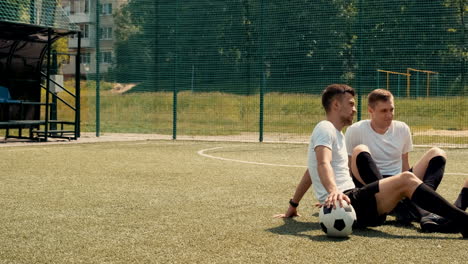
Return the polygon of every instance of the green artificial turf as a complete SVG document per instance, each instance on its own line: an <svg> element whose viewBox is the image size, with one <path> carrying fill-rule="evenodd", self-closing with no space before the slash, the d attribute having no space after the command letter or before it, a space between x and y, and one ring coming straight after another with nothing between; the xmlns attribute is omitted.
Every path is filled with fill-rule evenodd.
<svg viewBox="0 0 468 264"><path fill-rule="evenodd" d="M315 199L310 191L306 194L299 208L302 217L287 220L272 218L275 214L284 212L299 180L303 175L308 146L301 144L282 144L170 141L142 141L134 142L51 145L38 145L0 148L2 174L0 172L0 235L0 263L398 263L465 263L468 258L467 241L461 239L461 234L422 234L417 223L409 227L395 226L394 219L390 216L388 225L356 231L347 239L331 239L326 237L318 226L318 209L314 208ZM468 177L467 149L452 149L447 151L449 158L445 177L438 191L450 200L454 200L464 179ZM410 156L412 162L427 149L417 149ZM201 150L210 157L197 154Z"/></svg>

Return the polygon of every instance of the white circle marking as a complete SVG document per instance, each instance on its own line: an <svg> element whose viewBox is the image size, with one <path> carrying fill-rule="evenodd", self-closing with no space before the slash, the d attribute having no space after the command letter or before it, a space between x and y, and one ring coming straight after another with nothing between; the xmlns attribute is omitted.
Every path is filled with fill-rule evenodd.
<svg viewBox="0 0 468 264"><path fill-rule="evenodd" d="M288 167L307 168L307 166L295 165L276 164L268 163L256 162L248 161L233 159L224 158L211 155L204 153L207 151L224 148L222 147L213 147L215 148L204 149L197 152L199 155L210 158L226 161L231 161L235 162L251 164L260 165L271 166Z"/></svg>
<svg viewBox="0 0 468 264"><path fill-rule="evenodd" d="M208 151L224 148L222 147L213 147L215 148L203 149L198 151L197 154L206 157L225 161L229 161L242 163L258 165L272 166L285 167L306 168L308 167L306 166L296 165L276 164L268 163L256 162L241 160L224 158L211 155L204 153ZM455 175L468 176L468 173L452 173L448 172L444 174L451 175Z"/></svg>

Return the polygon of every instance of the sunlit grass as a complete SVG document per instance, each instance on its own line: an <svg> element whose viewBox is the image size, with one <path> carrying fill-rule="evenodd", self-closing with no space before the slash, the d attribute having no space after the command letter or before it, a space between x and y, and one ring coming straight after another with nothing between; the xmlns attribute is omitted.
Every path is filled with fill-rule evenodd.
<svg viewBox="0 0 468 264"><path fill-rule="evenodd" d="M434 234L420 233L418 224L404 228L390 224L378 227L355 231L349 239L328 239L318 226L318 210L313 206L316 201L311 192L306 194L298 210L303 216L287 221L271 218L275 214L284 212L296 185L304 172L304 168L268 166L213 159L197 155L198 150L216 148L207 153L222 158L264 163L302 166L306 163L307 144L226 143L179 141L147 141L91 144L46 145L0 148L2 173L0 177L0 204L2 211L0 218L0 229L2 236L0 243L0 262L6 263L308 263L312 261L319 263L464 263L468 257L466 243L459 234ZM446 174L438 191L452 202L456 197L465 176L454 174ZM466 150L448 150L447 173L467 173ZM410 156L412 164L426 149L417 148Z"/></svg>
<svg viewBox="0 0 468 264"><path fill-rule="evenodd" d="M315 124L324 118L320 95L303 94L265 93L263 113L260 113L260 99L258 94L250 95L239 95L216 92L208 93L182 91L177 94L177 111L174 113L174 98L172 92L142 92L134 93L128 92L123 94L111 92L113 83L101 82L100 106L98 110L100 121L100 130L106 132L172 134L175 128L178 135L207 135L212 136L221 135L225 136L238 135L245 132L252 133L259 133L260 127L260 116L263 116L263 133L287 133L307 138ZM468 136L432 135L420 136L419 132L430 130L448 130L455 131L468 130L468 103L465 97L441 97L410 99L404 97L395 99L396 111L395 119L403 121L410 125L412 132L416 134L414 138L416 144L448 143L457 144L468 144ZM96 98L95 83L91 81L83 81L81 85L81 128L83 132L96 130ZM58 106L59 120L74 120L73 112L63 104L59 102ZM368 119L366 98L362 98L361 118ZM73 101L73 97L62 91L59 95L68 101ZM70 91L74 92L74 83L70 81L65 84Z"/></svg>
<svg viewBox="0 0 468 264"><path fill-rule="evenodd" d="M244 132L258 132L260 128L260 116L259 95L238 95L219 93L203 93L179 92L177 99L177 133L189 135L235 135ZM164 133L172 133L174 116L173 109L173 94L168 92L155 92L153 93L130 93L121 95L108 93L101 96L101 130L109 132ZM265 95L263 117L264 133L290 133L307 137L316 123L324 118L319 95L269 93ZM396 98L396 119L401 120L409 124L413 132L418 132L430 130L468 130L468 110L467 103L458 96L448 98L414 99ZM440 142L463 144L468 144L468 137L459 137L455 139L449 136L440 136L434 137L415 137L415 141L422 144ZM91 117L95 112L94 103L96 98L91 94L87 100L89 104L83 106L83 114L88 113ZM362 119L368 118L367 108L364 98L361 109ZM94 121L93 117L88 121Z"/></svg>

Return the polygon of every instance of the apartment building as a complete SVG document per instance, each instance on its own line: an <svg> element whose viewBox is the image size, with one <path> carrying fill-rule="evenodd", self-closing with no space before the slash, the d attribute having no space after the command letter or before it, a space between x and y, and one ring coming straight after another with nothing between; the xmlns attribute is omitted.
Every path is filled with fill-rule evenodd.
<svg viewBox="0 0 468 264"><path fill-rule="evenodd" d="M81 48L81 68L80 70L82 74L96 74L96 36L99 36L100 60L100 73L106 73L111 66L113 59L113 51L115 39L114 34L115 28L113 14L121 5L125 4L128 0L99 0L99 34L96 34L96 16L97 0L62 0L62 7L69 16L71 22L78 24L82 31ZM69 64L63 66L62 71L65 76L74 72L74 63L75 59L72 57ZM68 41L69 52L75 53L78 46L77 39L72 37Z"/></svg>

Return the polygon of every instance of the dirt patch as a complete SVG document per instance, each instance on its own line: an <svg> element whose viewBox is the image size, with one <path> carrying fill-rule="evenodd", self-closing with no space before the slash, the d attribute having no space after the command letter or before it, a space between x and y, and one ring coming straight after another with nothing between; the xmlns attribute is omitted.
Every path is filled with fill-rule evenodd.
<svg viewBox="0 0 468 264"><path fill-rule="evenodd" d="M414 133L415 136L440 136L459 137L468 137L468 130L431 130L433 129L429 130L417 132Z"/></svg>
<svg viewBox="0 0 468 264"><path fill-rule="evenodd" d="M131 84L115 83L112 88L111 93L115 93L120 94L124 93L130 90L137 85L132 83Z"/></svg>

